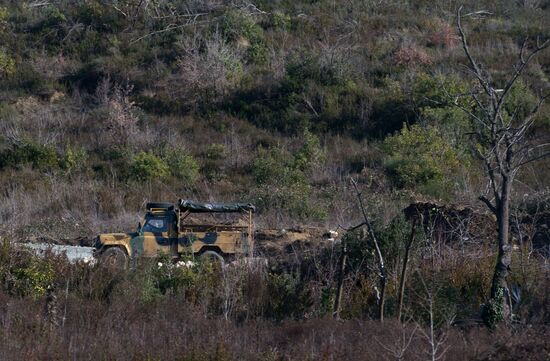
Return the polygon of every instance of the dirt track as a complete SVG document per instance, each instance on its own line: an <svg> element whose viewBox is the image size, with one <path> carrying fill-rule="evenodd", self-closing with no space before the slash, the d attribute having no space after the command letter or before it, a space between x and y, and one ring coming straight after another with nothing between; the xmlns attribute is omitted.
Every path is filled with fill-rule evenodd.
<svg viewBox="0 0 550 361"><path fill-rule="evenodd" d="M314 248L321 247L331 242L326 232L319 228L305 228L303 229L268 229L256 230L255 235L255 243L256 253L263 257L274 258L278 258L288 254L294 253L295 249ZM68 257L75 257L79 258L81 253L83 258L89 257L89 252L80 250L90 250L94 243L94 237L81 237L69 239L65 238L55 239L47 237L32 237L20 242L35 245L34 248L41 250L53 247L52 250L67 251Z"/></svg>

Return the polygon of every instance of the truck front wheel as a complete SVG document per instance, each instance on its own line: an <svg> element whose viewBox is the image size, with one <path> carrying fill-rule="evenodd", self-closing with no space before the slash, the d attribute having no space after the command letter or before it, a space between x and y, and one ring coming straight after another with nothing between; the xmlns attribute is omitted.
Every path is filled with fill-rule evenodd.
<svg viewBox="0 0 550 361"><path fill-rule="evenodd" d="M128 265L128 257L125 251L118 247L110 247L103 252L100 257L100 264L108 268L113 269L119 270L126 269Z"/></svg>

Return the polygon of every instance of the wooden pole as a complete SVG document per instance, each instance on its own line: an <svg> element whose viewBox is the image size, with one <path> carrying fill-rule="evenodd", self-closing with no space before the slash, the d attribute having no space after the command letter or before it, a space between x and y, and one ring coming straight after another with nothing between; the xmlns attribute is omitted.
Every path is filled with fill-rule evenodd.
<svg viewBox="0 0 550 361"><path fill-rule="evenodd" d="M407 268L410 255L410 250L414 241L416 228L417 218L414 218L409 239L406 245L400 281L399 288L399 292L398 313L397 318L401 323L405 287L407 274Z"/></svg>
<svg viewBox="0 0 550 361"><path fill-rule="evenodd" d="M344 238L342 241L342 250L339 262L339 266L338 279L335 299L333 313L333 317L338 320L340 319L340 315L342 299L343 287L347 257L347 244Z"/></svg>

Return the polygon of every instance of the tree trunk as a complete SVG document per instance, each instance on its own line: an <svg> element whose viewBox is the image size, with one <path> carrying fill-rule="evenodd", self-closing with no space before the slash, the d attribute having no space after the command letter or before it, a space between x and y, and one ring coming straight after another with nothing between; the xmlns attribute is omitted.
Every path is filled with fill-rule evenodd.
<svg viewBox="0 0 550 361"><path fill-rule="evenodd" d="M384 320L385 296L387 280L387 276L385 267L384 258L380 248L375 234L370 222L365 208L363 204L362 195L357 185L356 181L352 177L351 182L356 190L357 196L364 220L363 224L365 225L368 233L371 237L373 241L378 261L379 270L380 290L378 299L379 303L379 317L382 324Z"/></svg>
<svg viewBox="0 0 550 361"><path fill-rule="evenodd" d="M508 177L503 177L501 188L502 192L500 198L496 204L498 228L498 253L497 260L492 281L491 294L491 299L496 300L502 298L501 302L503 307L505 318L509 311L506 306L507 284L507 278L510 271L512 249L509 237L509 228L510 218L509 209L511 185L511 179Z"/></svg>
<svg viewBox="0 0 550 361"><path fill-rule="evenodd" d="M399 322L401 322L404 297L404 293L406 281L407 273L407 268L410 255L410 250L414 240L416 228L416 224L417 220L414 218L411 230L411 234L409 239L406 245L400 281L399 288L398 314L397 317Z"/></svg>
<svg viewBox="0 0 550 361"><path fill-rule="evenodd" d="M333 313L333 317L338 320L340 319L340 314L342 298L345 267L346 267L347 255L347 248L346 241L342 239L342 251L341 256L339 262L339 267L338 280Z"/></svg>
<svg viewBox="0 0 550 361"><path fill-rule="evenodd" d="M381 323L385 322L384 321L385 301L387 277L384 260L378 242L372 229L370 229L370 223L369 226L370 233L374 243L376 252L378 257L379 271L380 288L379 309L379 318Z"/></svg>

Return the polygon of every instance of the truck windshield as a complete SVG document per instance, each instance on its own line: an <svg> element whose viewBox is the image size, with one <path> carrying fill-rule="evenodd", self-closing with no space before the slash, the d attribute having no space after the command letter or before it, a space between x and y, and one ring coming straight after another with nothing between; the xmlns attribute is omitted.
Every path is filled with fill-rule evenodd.
<svg viewBox="0 0 550 361"><path fill-rule="evenodd" d="M143 226L142 231L147 232L163 232L167 230L167 223L165 218L148 218L146 221L145 225Z"/></svg>

